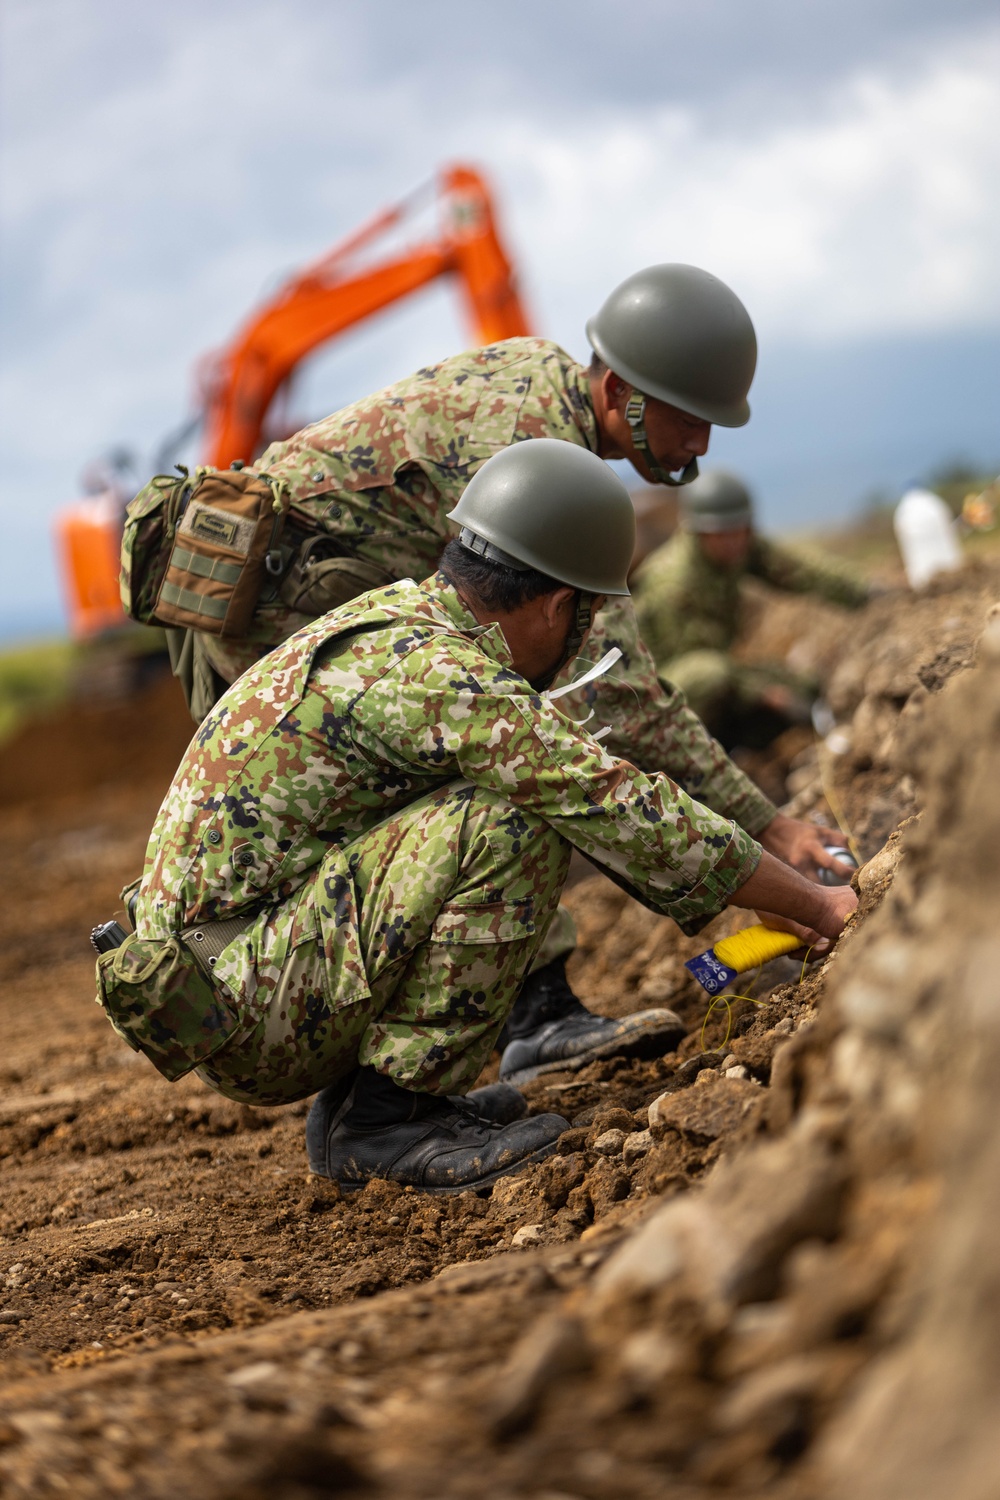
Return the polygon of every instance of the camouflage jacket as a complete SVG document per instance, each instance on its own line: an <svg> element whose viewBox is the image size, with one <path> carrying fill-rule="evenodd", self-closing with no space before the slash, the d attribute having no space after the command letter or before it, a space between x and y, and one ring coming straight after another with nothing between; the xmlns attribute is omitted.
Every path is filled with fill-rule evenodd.
<svg viewBox="0 0 1000 1500"><path fill-rule="evenodd" d="M729 650L738 635L740 624L741 580L754 577L782 590L815 594L852 609L867 602L867 586L841 569L807 559L762 537L754 536L748 558L742 567L734 569L719 568L704 557L695 537L680 530L666 543L654 551L638 569L633 586L636 615L642 637L661 671L675 657L696 649Z"/></svg>
<svg viewBox="0 0 1000 1500"><path fill-rule="evenodd" d="M331 953L330 978L336 994L363 982L349 844L418 798L462 778L542 817L565 838L635 891L644 903L695 932L755 870L761 851L750 835L693 800L664 775L650 777L613 756L540 696L514 669L499 626L480 627L441 574L419 586L407 581L367 595L305 628L243 675L200 726L165 797L150 838L137 910L138 937L164 941L185 926L292 903L322 860L326 904L337 908L339 954ZM232 944L214 972L233 992L246 998L268 929L264 919L250 930L250 944ZM314 916L306 900L300 906L303 933Z"/></svg>
<svg viewBox="0 0 1000 1500"><path fill-rule="evenodd" d="M512 442L543 436L554 437L598 451L598 433L586 371L553 342L519 337L461 354L413 375L326 418L267 450L258 464L287 482L293 505L354 556L385 570L388 579L422 578L434 572L444 545L458 530L447 518L473 474L489 457ZM775 815L775 808L729 759L687 706L682 694L660 685L653 662L639 638L630 601L611 601L599 615L588 645L588 658L595 661L612 645L620 646L624 658L614 673L586 694L564 700L571 716L582 720L593 707L599 720L612 726L610 749L648 771L665 771L694 796L757 835ZM229 682L270 647L307 622L274 601L262 606L249 640L231 644L212 636L203 638L211 665ZM574 670L572 663L560 681L568 681Z"/></svg>

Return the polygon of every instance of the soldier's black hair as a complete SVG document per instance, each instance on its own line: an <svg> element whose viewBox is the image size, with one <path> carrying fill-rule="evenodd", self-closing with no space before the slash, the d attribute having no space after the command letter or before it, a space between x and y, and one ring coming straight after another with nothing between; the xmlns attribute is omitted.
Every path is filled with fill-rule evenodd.
<svg viewBox="0 0 1000 1500"><path fill-rule="evenodd" d="M588 375L592 378L600 378L607 371L609 367L596 351L593 350L588 368Z"/></svg>
<svg viewBox="0 0 1000 1500"><path fill-rule="evenodd" d="M542 595L553 592L564 585L535 569L517 570L476 555L454 538L446 544L439 566L451 584L462 591L471 594L487 609L503 612L514 610Z"/></svg>

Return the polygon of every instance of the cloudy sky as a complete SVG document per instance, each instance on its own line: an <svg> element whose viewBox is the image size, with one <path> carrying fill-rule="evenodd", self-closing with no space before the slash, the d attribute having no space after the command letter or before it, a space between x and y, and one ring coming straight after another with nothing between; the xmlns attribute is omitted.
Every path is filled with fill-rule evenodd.
<svg viewBox="0 0 1000 1500"><path fill-rule="evenodd" d="M83 464L117 442L134 448L143 466L190 409L192 365L289 273L452 159L479 164L490 176L536 329L585 357L584 321L615 283L646 262L688 260L724 277L749 306L762 347L749 428L715 435L713 454L751 479L766 523L781 529L847 516L875 489L891 490L951 459L1000 464L1000 20L990 0L629 0L295 0L6 0L0 13L3 267L0 637L58 621L59 591L48 540L52 514L76 493ZM440 286L338 341L308 364L295 391L295 411L309 420L469 342L453 292Z"/></svg>

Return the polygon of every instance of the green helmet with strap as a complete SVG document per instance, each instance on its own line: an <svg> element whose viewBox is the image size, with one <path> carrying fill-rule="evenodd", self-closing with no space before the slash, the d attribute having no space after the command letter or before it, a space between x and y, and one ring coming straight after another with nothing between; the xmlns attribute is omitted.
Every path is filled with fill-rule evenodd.
<svg viewBox="0 0 1000 1500"><path fill-rule="evenodd" d="M752 500L749 490L734 474L722 469L712 469L702 474L684 490L679 499L678 513L682 529L692 533L716 533L739 529L752 524Z"/></svg>
<svg viewBox="0 0 1000 1500"><path fill-rule="evenodd" d="M636 446L643 454L655 481L670 485L691 483L698 475L697 459L692 459L678 478L659 466L645 433L645 400L652 397L717 426L740 427L750 419L750 409L746 398L755 372L757 348L753 325L743 303L720 279L696 267L676 263L651 266L632 275L613 291L586 328L589 341L601 360L632 389L625 413Z"/></svg>
<svg viewBox="0 0 1000 1500"><path fill-rule="evenodd" d="M461 543L482 557L521 571L534 569L587 595L629 595L628 576L635 545L635 512L627 489L605 462L589 450L566 441L542 438L521 441L495 454L475 473L449 517L461 527Z"/></svg>

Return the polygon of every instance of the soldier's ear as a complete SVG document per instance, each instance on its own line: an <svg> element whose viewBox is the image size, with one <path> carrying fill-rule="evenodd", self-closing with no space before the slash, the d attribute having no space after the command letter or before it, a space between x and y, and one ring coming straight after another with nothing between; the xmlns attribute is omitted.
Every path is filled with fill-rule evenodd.
<svg viewBox="0 0 1000 1500"><path fill-rule="evenodd" d="M601 378L601 389L606 408L610 410L624 410L631 392L631 387L610 369L606 369Z"/></svg>
<svg viewBox="0 0 1000 1500"><path fill-rule="evenodd" d="M563 586L547 594L541 596L542 616L552 630L565 628L571 615L575 613L576 591L568 586Z"/></svg>

